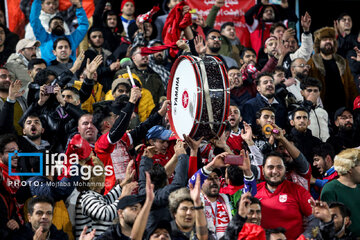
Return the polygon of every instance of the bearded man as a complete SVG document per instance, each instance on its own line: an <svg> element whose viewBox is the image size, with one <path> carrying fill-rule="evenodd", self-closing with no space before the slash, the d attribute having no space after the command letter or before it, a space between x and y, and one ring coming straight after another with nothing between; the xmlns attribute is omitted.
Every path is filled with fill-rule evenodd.
<svg viewBox="0 0 360 240"><path fill-rule="evenodd" d="M347 60L336 53L337 49L337 42L334 28L329 27L325 27L318 30L314 33L315 40L314 41L314 47L315 53L307 63L310 65L309 76L314 77L320 80L322 84L321 95L320 95L325 109L329 113L329 117L333 117L336 110L344 106L351 108L354 100L357 95L357 89Z"/></svg>
<svg viewBox="0 0 360 240"><path fill-rule="evenodd" d="M263 170L265 181L257 185L257 194L254 196L261 201L261 209L262 213L261 226L266 229L273 229L279 227L284 227L286 230L286 235L287 239L296 239L300 234L304 233L306 225L306 230L310 230L313 224L312 209L310 203L311 194L302 187L285 179L285 175L286 169L282 155L276 152L272 152L264 157Z"/></svg>

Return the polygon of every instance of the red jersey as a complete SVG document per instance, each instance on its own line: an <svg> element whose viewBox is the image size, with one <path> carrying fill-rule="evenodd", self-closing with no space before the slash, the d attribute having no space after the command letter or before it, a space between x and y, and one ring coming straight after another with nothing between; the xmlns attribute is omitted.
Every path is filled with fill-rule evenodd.
<svg viewBox="0 0 360 240"><path fill-rule="evenodd" d="M227 144L234 153L234 154L239 155L242 148L243 148L242 145L243 139L242 139L240 130L239 129L238 133L231 131L231 133L229 137L226 142Z"/></svg>
<svg viewBox="0 0 360 240"><path fill-rule="evenodd" d="M287 239L291 240L295 239L304 232L303 221L303 217L309 217L312 213L312 209L310 203L311 194L299 185L285 179L276 189L274 193L271 193L266 187L266 182L263 182L257 185L257 193L255 197L261 201L261 205L262 217L261 226L266 229L271 229L279 227L284 227L286 230L286 235Z"/></svg>
<svg viewBox="0 0 360 240"><path fill-rule="evenodd" d="M113 175L105 177L105 194L107 194L114 186L117 178L121 180L125 178L126 168L131 158L130 154L128 153L128 149L131 147L132 141L131 135L127 133L124 134L120 141L113 144L111 144L108 135L110 133L106 133L99 138L95 144L95 151L98 157L103 163L104 167L109 165L113 167L114 173Z"/></svg>

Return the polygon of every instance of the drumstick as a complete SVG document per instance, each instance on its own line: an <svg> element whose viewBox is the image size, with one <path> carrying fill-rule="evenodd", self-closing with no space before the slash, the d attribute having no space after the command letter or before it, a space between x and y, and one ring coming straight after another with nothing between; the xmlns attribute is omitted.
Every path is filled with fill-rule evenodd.
<svg viewBox="0 0 360 240"><path fill-rule="evenodd" d="M120 61L120 65L122 69L123 68L126 67L130 80L130 81L132 85L132 87L136 87L132 74L130 68L131 65L132 67L132 60L131 62L130 58L124 58Z"/></svg>

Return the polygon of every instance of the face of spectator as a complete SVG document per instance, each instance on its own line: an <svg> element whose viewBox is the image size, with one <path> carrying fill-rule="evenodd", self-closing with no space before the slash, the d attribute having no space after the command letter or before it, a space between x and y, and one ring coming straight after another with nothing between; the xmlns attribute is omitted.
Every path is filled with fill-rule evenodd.
<svg viewBox="0 0 360 240"><path fill-rule="evenodd" d="M161 52L154 53L153 56L156 64L162 64L164 61L164 51L159 51ZM162 46L162 44L158 43L156 43L152 46Z"/></svg>
<svg viewBox="0 0 360 240"><path fill-rule="evenodd" d="M338 130L347 131L351 131L353 128L353 116L349 111L345 111L339 116L338 116L335 122L335 125L340 129Z"/></svg>
<svg viewBox="0 0 360 240"><path fill-rule="evenodd" d="M334 54L335 52L334 39L332 38L324 38L320 40L320 52L325 55L325 56Z"/></svg>
<svg viewBox="0 0 360 240"><path fill-rule="evenodd" d="M44 131L44 129L40 120L38 117L35 117L29 116L25 121L24 123L23 134L29 138L30 140L34 140L39 139Z"/></svg>
<svg viewBox="0 0 360 240"><path fill-rule="evenodd" d="M228 119L231 126L231 128L235 128L238 127L241 120L241 117L239 108L236 106L230 106L230 109Z"/></svg>
<svg viewBox="0 0 360 240"><path fill-rule="evenodd" d="M267 41L264 51L267 54L272 57L276 55L277 51L278 41L276 39L272 39L268 41Z"/></svg>
<svg viewBox="0 0 360 240"><path fill-rule="evenodd" d="M134 53L132 57L132 59L135 65L139 68L144 68L148 66L149 60L148 55L143 55L142 56L141 51L139 47Z"/></svg>
<svg viewBox="0 0 360 240"><path fill-rule="evenodd" d="M280 157L274 156L269 156L266 160L266 162L263 169L264 177L266 181L267 184L273 187L276 187L282 183L285 179L285 166L283 161Z"/></svg>
<svg viewBox="0 0 360 240"><path fill-rule="evenodd" d="M269 99L274 97L275 91L275 87L273 78L269 76L263 76L259 79L259 83L257 86L257 91L262 95Z"/></svg>
<svg viewBox="0 0 360 240"><path fill-rule="evenodd" d="M246 51L244 55L242 60L244 64L250 64L255 65L257 60L256 54L251 51Z"/></svg>
<svg viewBox="0 0 360 240"><path fill-rule="evenodd" d="M182 1L183 0L170 0L167 5L170 10L176 6L176 5Z"/></svg>
<svg viewBox="0 0 360 240"><path fill-rule="evenodd" d="M44 232L48 231L50 228L52 223L53 213L53 209L52 205L46 202L39 202L41 203L36 203L34 206L34 210L32 214L33 215L28 214L29 220L30 224L31 222L32 227L35 231L40 227L42 227Z"/></svg>
<svg viewBox="0 0 360 240"><path fill-rule="evenodd" d="M354 184L359 184L360 182L360 162L358 161L357 161L355 166L352 168L351 169L351 179Z"/></svg>
<svg viewBox="0 0 360 240"><path fill-rule="evenodd" d="M282 233L273 233L271 234L270 235L270 240L285 240L287 239L285 235Z"/></svg>
<svg viewBox="0 0 360 240"><path fill-rule="evenodd" d="M267 110L263 110L261 113L261 115L259 119L256 119L256 123L260 126L262 127L266 125L266 124L270 124L270 125L275 123L275 114L271 111Z"/></svg>
<svg viewBox="0 0 360 240"><path fill-rule="evenodd" d="M123 219L124 223L131 227L132 227L136 219L136 218L141 210L142 206L140 203L138 203L132 206L129 206L125 208L122 210L118 210L119 218L122 219Z"/></svg>
<svg viewBox="0 0 360 240"><path fill-rule="evenodd" d="M296 37L290 37L287 41L287 42L289 46L290 52L292 52L292 53L296 51L298 48L298 44L295 38Z"/></svg>
<svg viewBox="0 0 360 240"><path fill-rule="evenodd" d="M228 71L228 75L231 86L232 84L235 87L240 87L243 83L241 76L240 70L238 69L231 69Z"/></svg>
<svg viewBox="0 0 360 240"><path fill-rule="evenodd" d="M48 14L54 14L58 8L58 0L45 0L41 5L43 11Z"/></svg>
<svg viewBox="0 0 360 240"><path fill-rule="evenodd" d="M286 74L282 71L275 70L275 73L273 74L274 82L275 86L280 83L284 82L286 80L285 75Z"/></svg>
<svg viewBox="0 0 360 240"><path fill-rule="evenodd" d="M250 210L248 214L247 213L247 218L246 222L258 225L262 224L261 223L261 217L262 219L261 209L260 205L256 203L250 205Z"/></svg>
<svg viewBox="0 0 360 240"><path fill-rule="evenodd" d="M306 132L307 128L310 124L310 121L308 117L308 113L303 111L297 111L294 115L294 119L290 121L291 124L297 131L302 132Z"/></svg>
<svg viewBox="0 0 360 240"><path fill-rule="evenodd" d="M107 26L112 29L116 28L117 24L117 16L115 15L108 15L107 18Z"/></svg>
<svg viewBox="0 0 360 240"><path fill-rule="evenodd" d="M270 35L270 36L274 36L278 39L282 39L283 35L285 31L285 28L281 26L279 26L275 28L273 33L271 34Z"/></svg>
<svg viewBox="0 0 360 240"><path fill-rule="evenodd" d="M166 154L166 152L169 146L169 144L167 140L156 139L152 139L154 140L150 141L153 146L155 146L156 151L162 154Z"/></svg>
<svg viewBox="0 0 360 240"><path fill-rule="evenodd" d="M3 152L4 153L0 153L0 158L3 164L5 164L7 167L8 165L9 157L9 153L14 153L14 152L19 150L18 146L16 142L9 142L9 143L5 145ZM17 154L16 154L11 157L11 166L12 168L16 168L18 165L18 158Z"/></svg>
<svg viewBox="0 0 360 240"><path fill-rule="evenodd" d="M153 28L152 24L148 22L144 22L145 36L145 37L149 37L151 36L153 32Z"/></svg>
<svg viewBox="0 0 360 240"><path fill-rule="evenodd" d="M20 52L29 62L31 59L35 59L36 57L36 51L37 47L33 46L34 47L25 48L20 51Z"/></svg>
<svg viewBox="0 0 360 240"><path fill-rule="evenodd" d="M228 25L221 31L221 34L225 36L226 37L231 40L235 40L236 38L236 34L235 27Z"/></svg>
<svg viewBox="0 0 360 240"><path fill-rule="evenodd" d="M93 144L96 142L98 131L96 127L94 125L92 121L93 120L93 116L91 115L84 115L79 119L78 126L78 130L82 138L89 142L89 143Z"/></svg>
<svg viewBox="0 0 360 240"><path fill-rule="evenodd" d="M349 15L345 15L345 16L341 18L338 22L338 26L340 30L340 32L345 34L346 35L350 34L352 27L352 19Z"/></svg>
<svg viewBox="0 0 360 240"><path fill-rule="evenodd" d="M195 212L194 205L192 202L188 201L184 201L179 204L179 205L174 216L176 224L179 228L185 230L192 229L195 223Z"/></svg>
<svg viewBox="0 0 360 240"><path fill-rule="evenodd" d="M65 35L63 34L65 33L64 22L62 20L58 19L53 19L50 24L50 26L49 30L50 30L52 34L59 36Z"/></svg>
<svg viewBox="0 0 360 240"><path fill-rule="evenodd" d="M1 26L0 29L0 46L3 46L5 42L6 38L5 32L5 28L4 30Z"/></svg>
<svg viewBox="0 0 360 240"><path fill-rule="evenodd" d="M313 166L317 168L320 174L324 174L331 166L327 166L329 165L326 163L324 158L318 155L314 155L313 160Z"/></svg>
<svg viewBox="0 0 360 240"><path fill-rule="evenodd" d="M9 70L4 69L0 69L0 91L4 91L8 92L11 82L10 75L8 71Z"/></svg>
<svg viewBox="0 0 360 240"><path fill-rule="evenodd" d="M90 37L90 42L93 47L98 48L102 47L102 46L104 42L104 40L103 35L101 31L93 31L95 32L91 32Z"/></svg>
<svg viewBox="0 0 360 240"><path fill-rule="evenodd" d="M149 239L152 240L170 240L171 238L169 233L168 230L161 228L157 228L159 229L156 229L150 237Z"/></svg>
<svg viewBox="0 0 360 240"><path fill-rule="evenodd" d="M273 21L275 19L275 15L273 7L269 6L267 7L266 7L263 13L263 20L266 21Z"/></svg>
<svg viewBox="0 0 360 240"><path fill-rule="evenodd" d="M309 75L309 71L311 68L304 59L300 58L299 58L295 60L294 61L291 68L292 76L292 77L296 77L300 79L302 79Z"/></svg>
<svg viewBox="0 0 360 240"><path fill-rule="evenodd" d="M202 190L205 195L209 197L218 197L220 188L220 180L218 175L214 172L212 172L209 177L204 182L202 186Z"/></svg>
<svg viewBox="0 0 360 240"><path fill-rule="evenodd" d="M42 63L41 64L37 64L33 66L35 67L31 70L28 70L28 73L32 79L34 79L37 73L41 70L46 68L46 64Z"/></svg>
<svg viewBox="0 0 360 240"><path fill-rule="evenodd" d="M73 92L70 90L63 90L62 93L62 97L63 97L65 102L68 103L70 103L77 106L80 104L80 100L78 96Z"/></svg>
<svg viewBox="0 0 360 240"><path fill-rule="evenodd" d="M122 95L126 95L129 96L130 94L127 90L125 86L121 84L119 84L114 93L112 93L114 98L116 98Z"/></svg>
<svg viewBox="0 0 360 240"><path fill-rule="evenodd" d="M345 224L346 227L349 223L349 217L343 217L339 208L340 207L334 207L329 209L334 222L334 226L335 232L339 232Z"/></svg>
<svg viewBox="0 0 360 240"><path fill-rule="evenodd" d="M279 142L278 147L277 145L276 152L277 152L281 154L282 154L283 158L286 163L289 163L293 161L292 157L291 156L284 145L283 144L282 142ZM293 142L290 142L290 143L294 145Z"/></svg>
<svg viewBox="0 0 360 240"><path fill-rule="evenodd" d="M312 103L316 105L317 103L317 101L320 95L320 91L318 87L312 86L308 86L310 87L307 87L303 90L301 90L301 93L303 97L307 100L312 102Z"/></svg>
<svg viewBox="0 0 360 240"><path fill-rule="evenodd" d="M135 8L133 4L134 3L128 2L126 3L125 4L121 11L124 15L128 16L132 16L133 15L135 11Z"/></svg>
<svg viewBox="0 0 360 240"><path fill-rule="evenodd" d="M211 51L211 52L215 53L215 54L219 52L222 44L222 39L221 35L217 32L211 32L207 37L207 46Z"/></svg>
<svg viewBox="0 0 360 240"><path fill-rule="evenodd" d="M54 51L53 49L53 54L57 57L57 61L62 62L68 62L71 54L71 50L70 46L68 42L64 40L60 40L62 41L59 41L55 49Z"/></svg>

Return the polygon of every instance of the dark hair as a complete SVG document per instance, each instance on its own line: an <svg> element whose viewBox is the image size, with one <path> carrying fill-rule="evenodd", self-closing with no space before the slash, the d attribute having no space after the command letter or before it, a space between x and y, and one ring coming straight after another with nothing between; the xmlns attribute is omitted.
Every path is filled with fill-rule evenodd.
<svg viewBox="0 0 360 240"><path fill-rule="evenodd" d="M207 31L205 37L206 35L206 39L207 39L209 34L213 32L216 32L220 34L221 36L221 32L218 30L213 28L211 29L210 29Z"/></svg>
<svg viewBox="0 0 360 240"><path fill-rule="evenodd" d="M282 66L276 66L273 71L273 73L278 72L282 72L286 73L287 70Z"/></svg>
<svg viewBox="0 0 360 240"><path fill-rule="evenodd" d="M270 28L270 33L274 33L275 29L279 27L283 27L286 31L287 27L281 22L277 22L273 24L272 25Z"/></svg>
<svg viewBox="0 0 360 240"><path fill-rule="evenodd" d="M243 172L238 166L234 165L231 165L227 167L227 176L233 186L240 186L244 184L243 179Z"/></svg>
<svg viewBox="0 0 360 240"><path fill-rule="evenodd" d="M4 150L6 145L11 142L16 142L17 144L17 139L16 135L8 133L9 134L6 134L0 135L0 153L3 154L4 154Z"/></svg>
<svg viewBox="0 0 360 240"><path fill-rule="evenodd" d="M257 118L255 119L260 119L261 116L263 111L265 111L265 110L273 112L275 115L275 109L272 107L264 107L260 109L256 112L255 117Z"/></svg>
<svg viewBox="0 0 360 240"><path fill-rule="evenodd" d="M57 19L62 21L64 24L64 20L61 16L57 15L53 17L52 17L49 22L49 28L50 26L52 22L52 21Z"/></svg>
<svg viewBox="0 0 360 240"><path fill-rule="evenodd" d="M56 71L55 73L54 71L47 69L43 69L41 70L35 75L34 82L40 85L40 86L44 85L48 81L48 77L51 76L55 76L56 79L57 77Z"/></svg>
<svg viewBox="0 0 360 240"><path fill-rule="evenodd" d="M157 163L152 166L152 167L149 171L149 172L151 179L152 184L154 184L154 190L156 190L164 187L165 185L166 187L167 175L165 169L163 166Z"/></svg>
<svg viewBox="0 0 360 240"><path fill-rule="evenodd" d="M247 49L246 47L244 48L243 49L240 54L240 57L242 60L244 56L247 51L249 51L253 53L253 55L254 53L256 57L257 55L256 51L252 48L248 47Z"/></svg>
<svg viewBox="0 0 360 240"><path fill-rule="evenodd" d="M78 98L80 98L80 93L78 89L74 87L70 86L67 87L62 90L63 93L63 91L68 90L72 92L76 95L77 95Z"/></svg>
<svg viewBox="0 0 360 240"><path fill-rule="evenodd" d="M97 26L91 26L88 31L87 34L88 39L90 39L90 34L93 32L98 31L102 33L103 35L103 31L102 28L101 28Z"/></svg>
<svg viewBox="0 0 360 240"><path fill-rule="evenodd" d="M225 23L221 25L220 32L221 32L228 26L234 27L234 23L232 22L225 22Z"/></svg>
<svg viewBox="0 0 360 240"><path fill-rule="evenodd" d="M45 64L45 66L47 66L46 61L44 59L38 58L34 58L36 59L31 59L29 62L28 66L28 70L30 70L34 69L34 66L37 65L41 64Z"/></svg>
<svg viewBox="0 0 360 240"><path fill-rule="evenodd" d="M235 66L232 66L226 70L229 72L231 70L236 70L240 71L240 69L239 68Z"/></svg>
<svg viewBox="0 0 360 240"><path fill-rule="evenodd" d="M332 202L329 204L329 208L337 208L335 207L339 208L341 214L343 218L347 217L351 217L351 213L350 209L347 206L340 202Z"/></svg>
<svg viewBox="0 0 360 240"><path fill-rule="evenodd" d="M0 69L5 70L7 70L8 72L8 70L5 66L1 66Z"/></svg>
<svg viewBox="0 0 360 240"><path fill-rule="evenodd" d="M34 208L35 204L40 203L49 203L52 207L52 212L54 209L54 201L51 197L47 196L41 195L30 199L30 201L28 203L28 212L31 216L33 214L34 210Z"/></svg>
<svg viewBox="0 0 360 240"><path fill-rule="evenodd" d="M297 107L299 108L296 108L292 111L291 115L291 119L294 120L295 114L297 112L302 111L307 113L307 114L309 118L309 112L306 108L302 107Z"/></svg>
<svg viewBox="0 0 360 240"><path fill-rule="evenodd" d="M115 88L114 87L114 92L116 92L116 91L119 87L120 86L124 86L126 88L126 92L129 93L131 90L131 86L129 84L122 82L118 84L117 84ZM136 82L138 83L138 81L137 81L135 82L135 86L136 84ZM140 88L141 88L141 86L137 86ZM134 81L136 80L135 78Z"/></svg>
<svg viewBox="0 0 360 240"><path fill-rule="evenodd" d="M340 21L343 17L348 16L352 19L352 17L350 16L351 15L346 12L343 12L338 16L337 21Z"/></svg>
<svg viewBox="0 0 360 240"><path fill-rule="evenodd" d="M282 158L280 159L284 162L283 156L282 154L275 151L272 151L264 155L263 162L263 166L265 166L267 159L272 156ZM285 166L285 163L284 164Z"/></svg>
<svg viewBox="0 0 360 240"><path fill-rule="evenodd" d="M251 202L251 204L259 204L261 207L261 202L258 198L251 196L248 197L248 198Z"/></svg>
<svg viewBox="0 0 360 240"><path fill-rule="evenodd" d="M317 155L325 159L327 155L329 155L333 161L335 156L335 152L333 146L331 144L327 143L323 143L316 145L312 150L314 155Z"/></svg>
<svg viewBox="0 0 360 240"><path fill-rule="evenodd" d="M277 227L279 228L271 229L266 229L266 240L270 240L271 238L271 234L276 234L280 233L284 234L286 233L286 229L282 227Z"/></svg>
<svg viewBox="0 0 360 240"><path fill-rule="evenodd" d="M129 54L130 56L131 57L132 57L138 48L145 47L142 45L137 45L135 46L131 49Z"/></svg>
<svg viewBox="0 0 360 240"><path fill-rule="evenodd" d="M27 119L30 118L38 118L40 121L43 127L43 124L39 115L35 113L33 113L29 114L26 118L25 117L22 123L22 126L24 126Z"/></svg>
<svg viewBox="0 0 360 240"><path fill-rule="evenodd" d="M305 90L308 87L318 87L320 92L322 88L322 84L321 81L316 78L311 77L307 77L305 78L300 82L300 86L301 90Z"/></svg>
<svg viewBox="0 0 360 240"><path fill-rule="evenodd" d="M6 31L6 26L0 23L0 27L3 28L5 36L7 35L5 29ZM4 39L4 41L5 41L5 40Z"/></svg>
<svg viewBox="0 0 360 240"><path fill-rule="evenodd" d="M267 72L262 72L264 73L261 73L256 77L255 82L258 87L260 84L260 79L265 76L267 76L271 77L272 80L273 78L273 77L271 73Z"/></svg>
<svg viewBox="0 0 360 240"><path fill-rule="evenodd" d="M112 111L109 103L105 103L103 104L94 106L93 119L93 123L94 125L98 130L100 133L102 129L102 125L106 118L111 117L111 113Z"/></svg>
<svg viewBox="0 0 360 240"><path fill-rule="evenodd" d="M61 41L66 41L69 45L70 49L71 48L71 44L68 38L64 36L62 36L58 38L54 41L53 46L53 50L55 50L57 46L57 44Z"/></svg>

